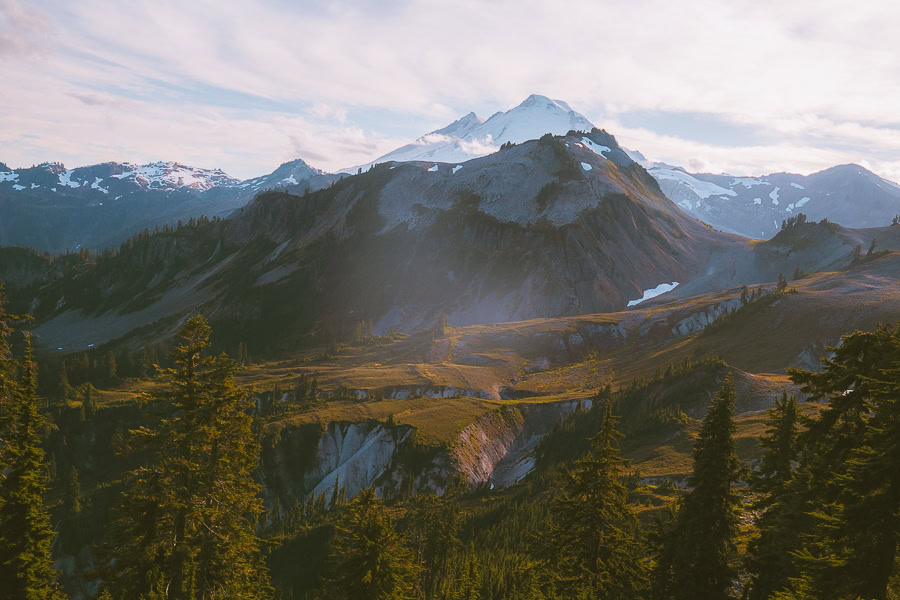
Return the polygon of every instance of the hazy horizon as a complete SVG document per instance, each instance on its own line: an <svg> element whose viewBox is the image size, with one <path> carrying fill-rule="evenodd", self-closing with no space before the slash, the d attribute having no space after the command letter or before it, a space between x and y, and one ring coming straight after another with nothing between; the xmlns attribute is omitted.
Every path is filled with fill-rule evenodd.
<svg viewBox="0 0 900 600"><path fill-rule="evenodd" d="M473 111L483 118L515 106L534 92L562 101L649 159L682 166L689 170L754 176L779 171L807 173L845 163L857 163L891 180L900 181L900 129L895 110L900 88L893 34L900 26L900 9L890 3L799 2L775 11L753 2L680 6L652 1L636 6L569 1L565 6L515 2L480 3L390 2L374 5L269 2L249 9L238 3L127 3L0 0L0 74L7 83L0 95L0 160L12 168L56 160L73 167L108 161L175 161L247 178L270 172L279 164L297 158L329 171L367 162Z"/></svg>

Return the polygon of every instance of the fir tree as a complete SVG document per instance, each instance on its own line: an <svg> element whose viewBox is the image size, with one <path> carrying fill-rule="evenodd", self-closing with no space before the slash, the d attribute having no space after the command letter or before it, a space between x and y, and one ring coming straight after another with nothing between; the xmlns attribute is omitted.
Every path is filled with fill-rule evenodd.
<svg viewBox="0 0 900 600"><path fill-rule="evenodd" d="M222 597L241 599L270 597L268 576L255 533L256 518L263 512L258 485L251 476L258 463L260 449L252 428L253 399L236 387L234 380L237 364L226 356L206 357L210 327L201 315L188 319L180 331L182 342L173 352L175 368L162 370L160 390L149 395L145 403L167 409L167 415L156 429L144 427L131 432L134 444L155 454L155 462L132 473L115 526L114 544L108 548L107 575L115 593L131 598L165 589L167 599L209 600Z"/></svg>
<svg viewBox="0 0 900 600"><path fill-rule="evenodd" d="M628 493L621 481L627 463L619 454L619 441L623 435L617 431L617 420L612 414L611 404L607 402L600 432L591 440L593 455L577 460L574 469L563 471L562 495L555 498L551 509L552 519L548 526L547 544L553 553L550 568L556 589L565 597L597 597L615 600L641 597L646 589L647 573L637 518L627 501Z"/></svg>
<svg viewBox="0 0 900 600"><path fill-rule="evenodd" d="M346 516L336 526L336 530L329 557L331 563L333 576L329 584L333 597L351 600L381 600L415 598L415 583L419 570L404 539L396 532L382 500L377 498L374 487L363 490L350 504Z"/></svg>
<svg viewBox="0 0 900 600"><path fill-rule="evenodd" d="M85 419L93 419L97 411L97 403L94 394L95 388L89 383L87 383L82 386L82 410Z"/></svg>
<svg viewBox="0 0 900 600"><path fill-rule="evenodd" d="M654 597L690 600L700 598L716 600L729 598L731 586L737 574L730 563L734 552L742 500L734 489L734 484L741 476L742 468L736 456L734 411L735 391L733 377L729 374L713 400L694 447L694 468L688 484L692 489L684 498L672 530L666 536L655 576Z"/></svg>
<svg viewBox="0 0 900 600"><path fill-rule="evenodd" d="M834 356L824 361L824 369L817 373L790 369L791 378L816 400L828 399L828 407L809 423L807 432L801 437L808 466L802 472L809 481L805 500L810 507L811 526L804 528L804 546L794 554L801 573L784 596L806 594L810 597L885 599L897 556L897 533L900 529L900 432L900 404L897 399L900 388L900 328L883 326L873 333L856 332L844 337L840 346L832 349Z"/></svg>
<svg viewBox="0 0 900 600"><path fill-rule="evenodd" d="M450 560L460 545L458 536L460 524L458 503L449 492L442 497L430 492L417 495L412 506L408 536L417 561L422 568L419 584L420 592L427 598L432 598L437 591L441 578L445 576Z"/></svg>
<svg viewBox="0 0 900 600"><path fill-rule="evenodd" d="M866 254L866 258L870 258L875 253L877 246L877 239L873 238L870 244L870 246Z"/></svg>
<svg viewBox="0 0 900 600"><path fill-rule="evenodd" d="M74 391L68 380L66 360L61 363L57 379L56 395L59 406L64 407L66 406L68 401L73 395Z"/></svg>
<svg viewBox="0 0 900 600"><path fill-rule="evenodd" d="M791 535L791 529L797 525L797 515L793 514L796 486L792 487L795 465L798 458L798 412L796 399L784 393L780 399L776 398L774 406L769 412L769 428L760 443L764 450L759 470L751 479L752 489L761 496L754 508L761 512L757 522L758 536L748 545L748 569L751 575L748 598L755 600L768 598L773 592L786 588L790 576L794 575L790 553L796 546L796 535Z"/></svg>
<svg viewBox="0 0 900 600"><path fill-rule="evenodd" d="M22 367L22 380L18 390L13 391L13 423L7 439L8 449L2 469L5 476L0 484L0 588L7 597L29 600L45 600L63 597L58 588L50 552L50 547L54 534L43 498L46 488L47 471L40 433L46 422L38 411L37 376L32 354L30 337L26 336L25 358ZM0 303L0 323L4 314Z"/></svg>
<svg viewBox="0 0 900 600"><path fill-rule="evenodd" d="M776 285L776 294L784 294L787 290L787 281L782 273L779 272Z"/></svg>
<svg viewBox="0 0 900 600"><path fill-rule="evenodd" d="M64 507L69 515L75 515L81 512L81 488L79 474L77 468L73 465L70 470L69 476L66 482L66 492L64 498Z"/></svg>

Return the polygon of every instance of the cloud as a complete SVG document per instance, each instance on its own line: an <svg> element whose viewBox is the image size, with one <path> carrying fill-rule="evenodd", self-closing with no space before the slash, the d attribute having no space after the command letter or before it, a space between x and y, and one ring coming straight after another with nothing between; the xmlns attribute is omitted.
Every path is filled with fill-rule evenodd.
<svg viewBox="0 0 900 600"><path fill-rule="evenodd" d="M482 139L460 140L459 145L461 150L465 153L474 156L482 156L500 150L493 142L493 137L489 134Z"/></svg>
<svg viewBox="0 0 900 600"><path fill-rule="evenodd" d="M34 58L44 56L50 48L49 40L52 29L50 22L38 11L24 6L17 0L0 0L0 57Z"/></svg>
<svg viewBox="0 0 900 600"><path fill-rule="evenodd" d="M217 164L238 176L253 176L302 151L320 167L333 169L363 163L475 109L484 116L510 108L535 91L563 100L643 153L681 164L752 171L827 168L825 161L852 159L896 172L894 158L900 145L896 112L900 78L894 38L900 27L900 7L891 1L849 4L842 0L800 0L785 5L755 0L679 3L662 0L616 3L576 0L550 4L541 0L459 0L451 4L434 0L397 0L387 4L258 2L248 19L246 3L234 1L133 0L129 2L34 0L25 5L13 0L0 0L0 79L16 84L0 90L0 142L10 155L2 158L23 164L54 158L83 162L139 156ZM638 111L712 116L717 122L740 124L765 143L701 143L686 134L667 136L665 131L621 126L617 116ZM39 140L24 147L9 144L23 134L39 135ZM38 66L5 57L41 54ZM505 23L487 33L478 23Z"/></svg>

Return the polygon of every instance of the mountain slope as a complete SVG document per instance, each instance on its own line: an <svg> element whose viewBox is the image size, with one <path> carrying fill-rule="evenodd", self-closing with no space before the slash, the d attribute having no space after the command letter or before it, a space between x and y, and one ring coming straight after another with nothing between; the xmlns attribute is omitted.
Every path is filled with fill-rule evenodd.
<svg viewBox="0 0 900 600"><path fill-rule="evenodd" d="M0 164L0 245L22 245L53 252L84 248L101 249L118 244L135 232L201 216L225 216L242 206L262 189L286 189L296 193L324 188L339 177L307 166L303 161L297 160L283 165L272 174L242 182L228 176L219 169L199 169L171 162L136 165L128 163L106 163L69 170L59 163L48 163L25 169L11 170Z"/></svg>
<svg viewBox="0 0 900 600"><path fill-rule="evenodd" d="M662 282L689 281L701 275L720 247L746 244L740 239L710 230L684 214L662 195L655 181L623 152L609 134L596 130L586 135L546 136L461 164L409 163L384 165L302 197L279 193L263 194L228 221L140 237L117 254L65 270L55 269L30 289L28 302L43 324L38 330L47 345L64 348L87 339L96 345L145 324L201 306L224 324L224 334L255 341L335 335L340 340L357 320L373 320L376 330L429 328L442 312L454 324L482 323L616 310Z"/></svg>
<svg viewBox="0 0 900 600"><path fill-rule="evenodd" d="M360 169L366 170L375 164L393 161L402 162L415 161L462 162L497 151L503 143L518 143L538 138L547 133L562 135L570 131L589 131L594 127L585 117L574 111L565 102L538 95L531 95L517 107L505 112L498 112L485 121L472 112L444 128L428 133L412 143L397 149L367 164L345 169L344 172L355 173Z"/></svg>
<svg viewBox="0 0 900 600"><path fill-rule="evenodd" d="M688 213L718 229L753 238L768 239L777 233L783 221L802 211L814 220L829 219L848 227L861 228L888 225L893 217L900 213L900 187L856 165L841 165L808 176L780 173L759 177L734 177L729 175L691 174L680 168L658 165L649 169L666 195Z"/></svg>
<svg viewBox="0 0 900 600"><path fill-rule="evenodd" d="M377 334L393 327L406 331L429 329L442 313L453 326L618 311L664 283L675 290L647 302L651 307L672 298L687 298L741 285L774 281L780 271L790 275L798 266L807 273L848 264L853 246L877 235L882 249L900 245L900 227L856 231L829 224L805 224L764 245L712 230L681 212L660 191L655 181L620 148L609 134L596 130L587 135L545 136L460 165L418 162L382 165L302 197L278 192L262 194L230 219L137 238L116 255L89 259L68 256L69 266L47 259L32 272L12 269L0 255L0 273L9 272L21 283L9 291L18 304L38 316L37 332L44 347L70 349L89 343L98 345L145 327L129 344L168 336L182 315L200 309L212 318L223 343L248 342L254 352L278 353L303 344L347 340L357 322L371 321Z"/></svg>

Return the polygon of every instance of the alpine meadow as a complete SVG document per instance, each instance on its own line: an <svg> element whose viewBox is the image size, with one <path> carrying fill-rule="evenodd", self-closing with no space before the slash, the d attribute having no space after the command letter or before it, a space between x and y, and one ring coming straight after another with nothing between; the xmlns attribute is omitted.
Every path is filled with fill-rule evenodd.
<svg viewBox="0 0 900 600"><path fill-rule="evenodd" d="M739 0L681 4L575 0L242 2L0 0L0 349L0 600L900 600L900 88L900 4L801 0L785 6Z"/></svg>

